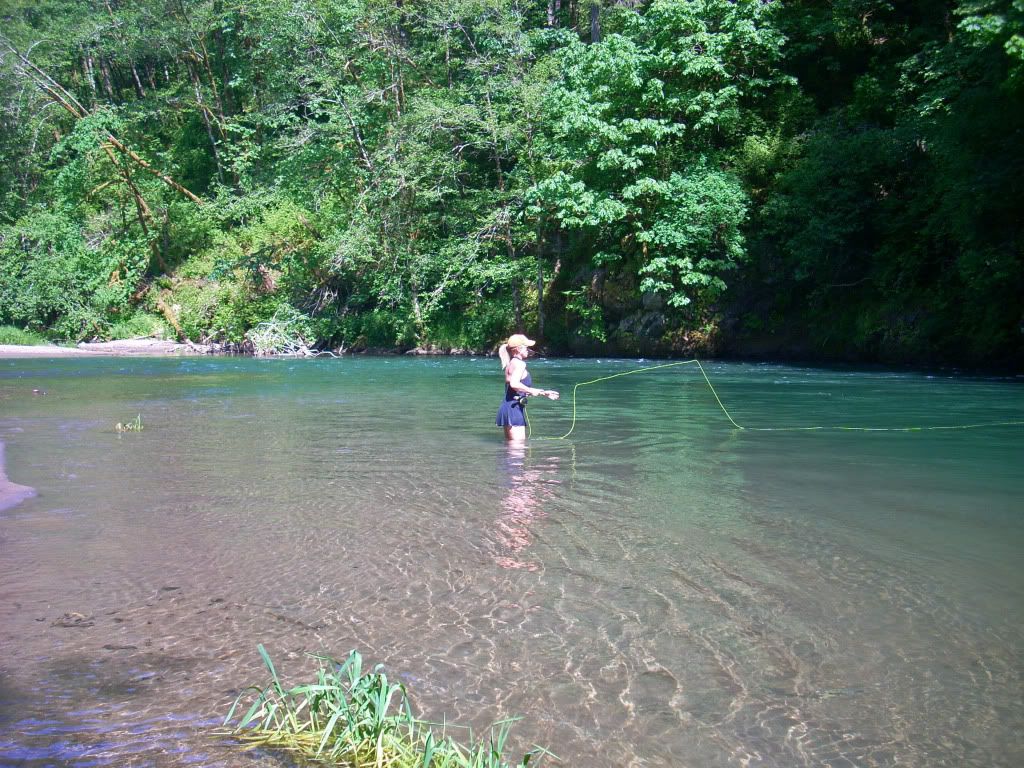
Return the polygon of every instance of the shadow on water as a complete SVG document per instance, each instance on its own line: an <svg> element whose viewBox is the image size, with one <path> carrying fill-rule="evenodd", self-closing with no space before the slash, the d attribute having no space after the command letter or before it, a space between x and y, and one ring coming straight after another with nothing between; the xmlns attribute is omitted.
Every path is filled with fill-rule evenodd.
<svg viewBox="0 0 1024 768"><path fill-rule="evenodd" d="M14 691L5 677L0 684L0 717L5 735L0 740L0 763L32 768L47 766L97 766L160 763L177 755L190 755L188 762L204 759L196 735L212 728L218 722L195 713L167 711L163 687L169 679L187 680L196 669L196 661L162 653L139 652L133 647L108 645L100 656L63 655L42 668L37 686ZM219 748L209 738L207 747ZM65 628L70 632L82 632L76 628Z"/></svg>

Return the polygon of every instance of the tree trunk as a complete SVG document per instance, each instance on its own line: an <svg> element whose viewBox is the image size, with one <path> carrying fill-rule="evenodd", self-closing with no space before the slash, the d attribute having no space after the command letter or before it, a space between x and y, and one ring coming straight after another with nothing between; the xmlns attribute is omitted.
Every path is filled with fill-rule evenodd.
<svg viewBox="0 0 1024 768"><path fill-rule="evenodd" d="M83 61L85 76L88 82L90 88L91 108L95 108L98 96L98 91L96 83L92 55L86 52L83 57Z"/></svg>
<svg viewBox="0 0 1024 768"><path fill-rule="evenodd" d="M108 97L112 102L115 98L112 86L110 71L108 64L104 56L99 58L103 84Z"/></svg>
<svg viewBox="0 0 1024 768"><path fill-rule="evenodd" d="M150 237L150 226L153 222L153 216L151 210L131 176L130 170L121 163L108 144L104 144L103 149L133 196L136 207L137 217L144 236L149 242L152 255L166 272L166 267L161 256L159 244L155 239Z"/></svg>
<svg viewBox="0 0 1024 768"><path fill-rule="evenodd" d="M514 319L515 325L517 329L522 329L523 325L522 306L520 290L518 282L513 282L513 299Z"/></svg>
<svg viewBox="0 0 1024 768"><path fill-rule="evenodd" d="M165 274L169 272L164 256L170 251L170 230L169 209L165 207L161 228L161 242L158 257L158 264Z"/></svg>
<svg viewBox="0 0 1024 768"><path fill-rule="evenodd" d="M215 162L218 180L222 185L224 180L221 163L217 146L217 141L210 120L209 109L205 106L202 95L201 83L198 75L192 65L191 61L187 61L188 68L193 84L199 110L201 114L210 142L213 157Z"/></svg>
<svg viewBox="0 0 1024 768"><path fill-rule="evenodd" d="M191 56L198 64L202 64L207 76L209 86L217 112L219 133L223 137L225 120L224 109L211 64L211 58L206 47L204 35L193 28L183 0L178 0L178 8L181 19L192 35L195 43L198 43L199 51L195 50L195 44L190 44L188 50L184 52L185 57ZM217 3L215 9L216 11L221 4Z"/></svg>
<svg viewBox="0 0 1024 768"><path fill-rule="evenodd" d="M214 30L214 39L219 67L220 82L222 87L221 110L221 120L226 119L226 114L232 113L231 90L228 84L230 80L228 75L225 36L222 28L223 24L218 22ZM223 4L221 0L214 0L214 12L219 21L223 14Z"/></svg>
<svg viewBox="0 0 1024 768"><path fill-rule="evenodd" d="M145 94L144 89L135 64L132 60L130 66L136 88L136 91L139 98L144 98Z"/></svg>
<svg viewBox="0 0 1024 768"><path fill-rule="evenodd" d="M449 90L452 88L453 81L452 79L451 58L450 39L448 33L446 31L445 38L446 48L445 57L447 77L447 83Z"/></svg>
<svg viewBox="0 0 1024 768"><path fill-rule="evenodd" d="M115 16L109 0L105 4L111 21L111 25L124 50L133 78L137 95L140 99L144 97L144 91L141 80L138 74L136 66L131 56L130 48L126 37L120 31L118 22Z"/></svg>
<svg viewBox="0 0 1024 768"><path fill-rule="evenodd" d="M544 339L544 268L540 245L542 241L542 233L538 227L537 245L538 243L537 262L537 290L538 338Z"/></svg>
<svg viewBox="0 0 1024 768"><path fill-rule="evenodd" d="M416 337L416 341L419 346L424 340L426 335L424 322L418 294L420 289L418 282L410 269L409 284L414 318L414 322Z"/></svg>
<svg viewBox="0 0 1024 768"><path fill-rule="evenodd" d="M600 4L599 0L594 0L590 6L590 29L591 43L599 43L601 40L600 17Z"/></svg>
<svg viewBox="0 0 1024 768"><path fill-rule="evenodd" d="M199 40L202 53L202 59L208 79L214 103L217 109L218 123L218 128L221 136L225 135L223 127L226 121L219 88L210 63L211 58L206 48L204 39L200 36Z"/></svg>
<svg viewBox="0 0 1024 768"><path fill-rule="evenodd" d="M497 176L498 191L502 194L502 205L504 209L504 237L506 244L506 255L510 266L516 258L511 229L511 216L508 210L508 201L505 197L506 188L497 130L497 119L488 88L485 94L493 145L493 159ZM522 328L521 298L518 280L513 281L513 295L516 323L517 327Z"/></svg>
<svg viewBox="0 0 1024 768"><path fill-rule="evenodd" d="M156 305L170 325L173 327L179 340L186 340L187 338L173 309L166 303L161 294L156 301Z"/></svg>

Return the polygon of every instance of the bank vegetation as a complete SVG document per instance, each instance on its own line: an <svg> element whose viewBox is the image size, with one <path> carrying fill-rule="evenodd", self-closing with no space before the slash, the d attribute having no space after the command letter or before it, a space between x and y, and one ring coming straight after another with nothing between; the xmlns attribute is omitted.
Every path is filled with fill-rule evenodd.
<svg viewBox="0 0 1024 768"><path fill-rule="evenodd" d="M759 0L260 0L250 3L202 0L6 0L0 27L0 323L60 341L154 336L252 349L331 350L488 349L514 328L539 335L552 352L644 354L729 353L908 362L1014 365L1024 360L1024 286L1020 207L1024 169L1024 8L1018 0L846 0L831 3Z"/></svg>

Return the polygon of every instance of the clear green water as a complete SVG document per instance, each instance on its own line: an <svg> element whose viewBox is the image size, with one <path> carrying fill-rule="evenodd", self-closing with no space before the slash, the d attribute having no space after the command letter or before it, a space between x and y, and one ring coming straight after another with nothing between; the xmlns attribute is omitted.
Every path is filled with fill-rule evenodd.
<svg viewBox="0 0 1024 768"><path fill-rule="evenodd" d="M1019 766L1024 759L1022 661L1024 645L1024 427L909 433L755 433L732 430L694 368L685 367L627 377L580 390L580 419L571 441L539 441L568 429L571 402L533 401L534 438L526 450L509 450L492 422L503 385L496 360L372 358L306 361L195 359L0 360L0 429L10 481L35 487L38 495L0 514L0 765L280 766L277 757L239 751L212 731L242 685L264 680L255 645L265 643L288 681L306 680L312 667L304 652L360 650L407 682L422 712L477 727L510 714L520 715L516 747L545 744L572 766ZM709 364L708 372L736 420L751 427L830 424L877 426L945 425L1024 418L1024 380L809 369L770 365ZM643 365L635 362L533 360L535 384L570 392L573 383ZM119 436L112 426L140 414L146 430Z"/></svg>

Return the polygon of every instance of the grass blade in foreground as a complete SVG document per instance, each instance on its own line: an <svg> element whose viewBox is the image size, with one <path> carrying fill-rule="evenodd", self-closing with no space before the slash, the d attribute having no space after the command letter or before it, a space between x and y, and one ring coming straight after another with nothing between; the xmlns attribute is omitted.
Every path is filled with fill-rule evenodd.
<svg viewBox="0 0 1024 768"><path fill-rule="evenodd" d="M415 717L404 685L390 682L379 664L370 672L364 672L360 653L352 650L344 663L324 656L314 656L321 664L315 683L284 689L267 651L260 645L258 649L271 679L265 687L249 686L234 702L223 725L229 726L241 701L255 694L255 700L231 733L251 747L262 746L296 752L305 758L350 768L511 768L502 755L513 720L505 720L493 725L486 738L475 740L470 731L468 746L447 735L445 725L436 733L432 725ZM535 756L555 756L539 746L522 757L519 767L525 768Z"/></svg>

